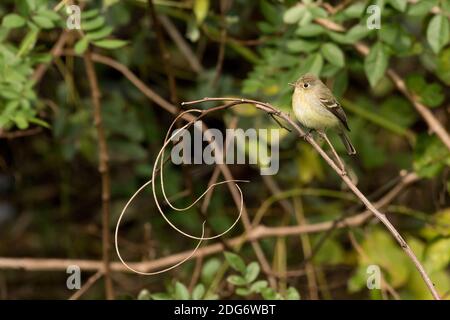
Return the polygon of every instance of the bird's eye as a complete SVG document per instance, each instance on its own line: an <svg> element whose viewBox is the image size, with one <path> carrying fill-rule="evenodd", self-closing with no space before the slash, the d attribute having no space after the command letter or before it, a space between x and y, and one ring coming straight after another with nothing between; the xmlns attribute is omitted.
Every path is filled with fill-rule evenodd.
<svg viewBox="0 0 450 320"><path fill-rule="evenodd" d="M304 88L308 88L309 86L309 84L308 83L304 83L303 86Z"/></svg>

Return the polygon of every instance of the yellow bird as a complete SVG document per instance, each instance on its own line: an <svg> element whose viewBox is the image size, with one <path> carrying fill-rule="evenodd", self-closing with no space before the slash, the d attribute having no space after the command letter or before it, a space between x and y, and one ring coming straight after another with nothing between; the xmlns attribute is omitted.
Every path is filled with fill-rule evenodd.
<svg viewBox="0 0 450 320"><path fill-rule="evenodd" d="M350 130L344 110L342 108L327 86L313 74L305 74L294 83L289 84L295 87L292 99L292 105L295 116L302 125L310 129L316 130L320 132L324 132L328 129L333 129L338 133L349 155L355 154L356 152L349 138L345 133L345 129Z"/></svg>

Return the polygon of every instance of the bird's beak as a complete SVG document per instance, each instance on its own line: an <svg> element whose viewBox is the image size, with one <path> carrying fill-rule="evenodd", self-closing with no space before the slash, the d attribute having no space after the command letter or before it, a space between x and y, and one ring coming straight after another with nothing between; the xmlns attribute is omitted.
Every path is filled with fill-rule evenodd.
<svg viewBox="0 0 450 320"><path fill-rule="evenodd" d="M295 83L288 83L288 85L295 87Z"/></svg>

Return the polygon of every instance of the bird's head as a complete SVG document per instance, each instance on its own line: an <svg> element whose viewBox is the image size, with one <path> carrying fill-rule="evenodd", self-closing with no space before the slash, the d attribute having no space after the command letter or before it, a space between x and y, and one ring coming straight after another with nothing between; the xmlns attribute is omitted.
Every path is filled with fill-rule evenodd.
<svg viewBox="0 0 450 320"><path fill-rule="evenodd" d="M310 90L316 86L319 82L320 81L315 75L308 73L299 78L296 82L292 83L288 84L292 86L296 89L305 90Z"/></svg>

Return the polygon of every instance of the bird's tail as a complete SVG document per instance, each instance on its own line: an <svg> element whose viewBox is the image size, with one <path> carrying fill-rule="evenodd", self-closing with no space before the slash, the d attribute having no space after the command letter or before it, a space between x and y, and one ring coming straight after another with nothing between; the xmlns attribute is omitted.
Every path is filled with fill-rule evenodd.
<svg viewBox="0 0 450 320"><path fill-rule="evenodd" d="M339 135L345 147L348 154L351 155L352 155L356 154L356 151L351 142L349 138L343 130Z"/></svg>

